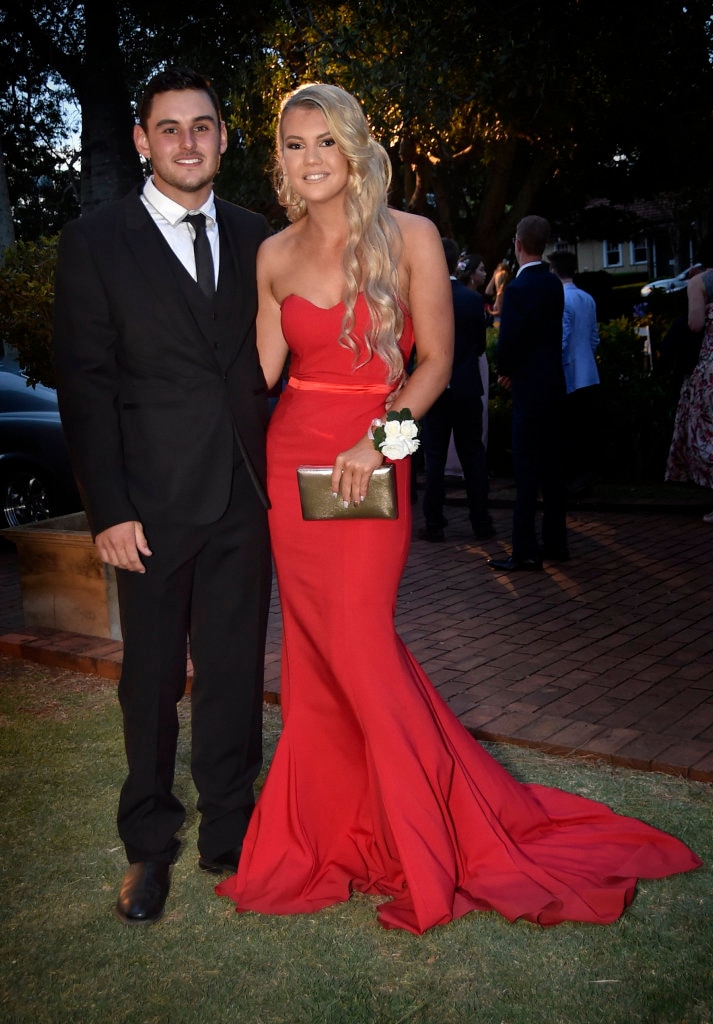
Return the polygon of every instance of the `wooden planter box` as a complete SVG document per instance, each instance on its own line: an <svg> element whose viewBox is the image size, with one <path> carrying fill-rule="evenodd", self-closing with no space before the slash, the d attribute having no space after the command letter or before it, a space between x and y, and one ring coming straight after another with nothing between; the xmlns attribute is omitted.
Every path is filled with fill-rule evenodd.
<svg viewBox="0 0 713 1024"><path fill-rule="evenodd" d="M82 512L45 520L20 527L6 529L2 532L17 548L24 619L27 627L43 627L64 631L121 640L115 572L98 558L88 527L86 515Z"/></svg>

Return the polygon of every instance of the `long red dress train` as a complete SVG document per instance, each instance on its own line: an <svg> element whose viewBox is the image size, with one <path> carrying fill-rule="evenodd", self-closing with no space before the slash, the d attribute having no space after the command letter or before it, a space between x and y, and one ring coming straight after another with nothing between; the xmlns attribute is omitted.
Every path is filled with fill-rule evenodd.
<svg viewBox="0 0 713 1024"><path fill-rule="evenodd" d="M282 306L283 329L292 354L291 379L273 415L268 438L270 524L284 624L281 680L283 731L247 833L237 874L218 884L216 892L234 899L238 909L277 914L308 912L348 899L352 890L385 895L377 914L384 927L400 927L417 934L474 910L496 910L510 920L522 918L548 926L566 920L606 923L616 919L633 898L637 877L655 878L696 868L701 860L679 840L637 820L618 815L602 804L556 789L518 783L475 740L448 709L396 633L393 621L398 587L412 534L408 459L396 463L400 517L396 520L302 521L295 469L300 464L331 465L337 453L350 447L384 409L386 368L377 356L356 370L353 352L337 344L344 306L322 309L291 295ZM357 332L363 332L369 315L361 295L357 304ZM414 341L408 317L401 344L406 358Z"/></svg>

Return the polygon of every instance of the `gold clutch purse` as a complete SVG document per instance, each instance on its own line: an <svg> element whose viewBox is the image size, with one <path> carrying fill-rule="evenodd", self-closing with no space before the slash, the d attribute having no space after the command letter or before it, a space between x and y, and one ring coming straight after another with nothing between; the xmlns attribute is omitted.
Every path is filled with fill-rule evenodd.
<svg viewBox="0 0 713 1024"><path fill-rule="evenodd" d="M300 466L297 470L298 482L303 520L312 520L377 518L384 519L396 519L398 515L395 469L392 463L375 470L370 479L366 499L358 505L351 504L346 509L340 496L334 499L331 486L332 466Z"/></svg>

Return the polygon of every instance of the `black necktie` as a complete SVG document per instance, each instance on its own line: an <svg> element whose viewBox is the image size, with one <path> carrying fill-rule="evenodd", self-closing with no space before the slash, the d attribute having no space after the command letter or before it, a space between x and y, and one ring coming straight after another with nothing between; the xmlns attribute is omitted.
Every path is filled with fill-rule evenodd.
<svg viewBox="0 0 713 1024"><path fill-rule="evenodd" d="M195 232L194 249L197 283L207 298L212 298L215 293L215 274L210 243L206 233L205 215L200 213L186 215L184 220L193 226Z"/></svg>

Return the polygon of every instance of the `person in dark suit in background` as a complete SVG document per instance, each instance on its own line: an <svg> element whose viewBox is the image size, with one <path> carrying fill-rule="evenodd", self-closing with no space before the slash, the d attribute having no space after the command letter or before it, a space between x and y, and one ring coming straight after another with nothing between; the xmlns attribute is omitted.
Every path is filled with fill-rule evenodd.
<svg viewBox="0 0 713 1024"><path fill-rule="evenodd" d="M482 385L479 358L486 348L486 322L483 298L455 278L460 249L452 239L443 238L442 242L451 279L455 327L454 361L450 383L422 419L422 443L425 462L425 486L423 504L425 526L418 534L421 539L429 541L443 541L446 522L443 512L445 497L445 471L451 432L464 477L470 520L474 535L481 540L494 536L495 530L487 507L488 481L485 450L482 438Z"/></svg>
<svg viewBox="0 0 713 1024"><path fill-rule="evenodd" d="M551 254L548 259L551 269L561 281L564 291L564 304L562 350L562 362L567 393L565 403L565 477L568 496L582 498L591 492L595 476L596 454L601 420L600 405L600 380L595 354L600 342L598 327L596 302L593 297L575 284L574 279L577 269L577 257L572 251L560 250Z"/></svg>
<svg viewBox="0 0 713 1024"><path fill-rule="evenodd" d="M178 724L176 705L185 691L187 637L193 663L191 769L198 793L200 867L213 873L235 870L254 800L253 784L261 766L261 718L265 636L271 579L265 484L266 389L255 346L256 252L269 230L265 219L214 197L213 180L228 142L216 95L206 80L191 70L170 68L148 83L134 131L135 146L152 165L153 176L132 194L66 226L61 237L56 281L55 350L60 410L80 490L99 557L116 568L124 651L119 691L128 768L119 803L118 826L129 863L115 908L122 922L148 924L162 916L185 809L173 790Z"/></svg>
<svg viewBox="0 0 713 1024"><path fill-rule="evenodd" d="M513 519L512 554L506 559L491 559L488 564L500 571L542 570L542 559L564 561L569 558L566 525L566 496L563 461L565 380L562 365L562 329L564 294L561 282L541 259L551 230L549 223L542 217L532 215L522 219L517 225L515 248L519 269L517 277L505 288L497 350L497 364L500 383L511 389L513 414L513 457L516 495ZM544 508L541 549L536 536L536 501L541 489Z"/></svg>
<svg viewBox="0 0 713 1024"><path fill-rule="evenodd" d="M456 279L474 292L481 295L481 289L486 277L486 271L484 261L479 254L466 253L460 255L456 268ZM487 455L488 445L488 430L489 422L488 409L490 378L490 370L487 353L485 349L479 358L479 364L483 393L481 398L482 410L482 439ZM493 326L494 318L492 314L488 312L484 300L484 309L486 328Z"/></svg>

